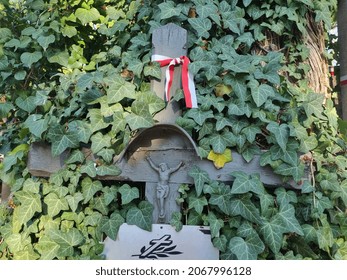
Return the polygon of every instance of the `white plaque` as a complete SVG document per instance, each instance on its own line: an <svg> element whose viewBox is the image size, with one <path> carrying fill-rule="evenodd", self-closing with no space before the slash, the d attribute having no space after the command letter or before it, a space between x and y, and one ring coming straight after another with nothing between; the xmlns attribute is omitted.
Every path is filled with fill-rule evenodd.
<svg viewBox="0 0 347 280"><path fill-rule="evenodd" d="M109 260L151 260L155 259L174 260L190 259L191 260L219 260L219 251L212 245L210 231L209 227L199 226L183 226L182 230L178 232L171 226L166 224L153 224L151 232L145 231L134 225L122 224L119 230L117 238L115 241L107 237L104 242L105 245L103 255Z"/></svg>

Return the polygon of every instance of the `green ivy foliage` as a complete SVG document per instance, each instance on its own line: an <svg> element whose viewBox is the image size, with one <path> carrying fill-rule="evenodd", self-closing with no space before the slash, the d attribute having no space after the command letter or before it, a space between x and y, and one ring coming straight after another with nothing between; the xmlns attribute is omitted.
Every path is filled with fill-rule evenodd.
<svg viewBox="0 0 347 280"><path fill-rule="evenodd" d="M302 185L301 191L287 190L280 186L274 190L265 189L256 175L248 176L240 171L233 174L235 179L231 186L211 181L203 170L193 168L190 173L195 181L195 188L181 187L181 202L185 208L184 216L178 213L173 216L172 224L179 230L183 223L210 225L214 244L226 259L286 259L301 258L324 259L347 259L346 211L347 193L346 124L338 118L332 101L309 89L305 80L309 67L305 62L310 53L305 43L308 22L320 24L329 30L336 1L300 0L232 0L141 1L115 0L23 0L17 1L1 0L0 5L0 114L1 121L0 153L6 155L1 167L1 180L12 186L13 195L9 204L0 204L0 257L6 259L72 259L99 258L103 247L100 243L105 234L114 239L121 223L126 222L150 230L152 206L142 198L138 187L98 181L97 176L116 175L120 172L112 163L114 157L120 154L136 131L154 125L153 116L166 105L150 89L150 80L161 76L159 65L151 62L151 34L154 29L168 23L175 23L188 30L188 51L197 89L199 108L185 111L177 121L196 141L201 156L207 158L209 153L222 154L228 149L239 152L248 163L257 155L261 155L260 165L269 166L286 181L293 180ZM25 168L29 144L38 140L52 143L52 155L59 155L66 150L72 151L66 168L46 179L32 177ZM92 162L78 148L88 146L99 160ZM312 176L310 181L301 182L307 167ZM183 95L178 91L174 98L180 101Z"/></svg>
<svg viewBox="0 0 347 280"><path fill-rule="evenodd" d="M4 241L1 245L1 259L101 259L103 250L102 240L107 236L115 240L121 223L135 224L148 231L151 227L153 206L148 202L140 200L141 194L137 187L132 187L127 184L120 184L102 183L87 176L83 176L83 170L75 164L71 164L53 175L49 179L21 178L11 187L15 195L11 199L12 211L4 203L1 208L1 235ZM69 162L76 156L72 155Z"/></svg>

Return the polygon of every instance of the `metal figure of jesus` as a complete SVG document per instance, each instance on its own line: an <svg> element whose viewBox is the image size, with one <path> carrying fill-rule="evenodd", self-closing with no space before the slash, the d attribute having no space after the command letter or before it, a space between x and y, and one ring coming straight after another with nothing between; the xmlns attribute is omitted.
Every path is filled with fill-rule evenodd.
<svg viewBox="0 0 347 280"><path fill-rule="evenodd" d="M157 167L153 162L150 157L145 158L147 159L151 167L158 172L159 176L159 179L156 190L156 197L158 202L159 208L159 218L162 219L165 217L165 207L164 209L165 200L169 193L169 179L170 175L178 170L183 164L182 160L177 166L173 168L169 168L167 164L165 163L160 163Z"/></svg>

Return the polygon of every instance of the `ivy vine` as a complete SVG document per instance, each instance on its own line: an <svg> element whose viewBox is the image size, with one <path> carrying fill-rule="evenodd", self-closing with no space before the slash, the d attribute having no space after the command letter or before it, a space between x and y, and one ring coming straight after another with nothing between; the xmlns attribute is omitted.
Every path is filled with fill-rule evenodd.
<svg viewBox="0 0 347 280"><path fill-rule="evenodd" d="M150 230L152 206L143 199L139 186L98 181L97 176L116 175L120 172L112 163L139 129L152 126L155 122L153 116L166 106L150 89L150 79L162 77L159 65L151 62L151 34L154 29L172 21L188 31L188 54L192 62L190 68L195 76L199 108L188 110L176 121L196 140L201 157L213 160L217 168L221 168L237 151L248 163L258 154L262 166L269 166L283 178L284 184L275 189L264 188L257 175L246 175L242 171L233 173L235 179L231 185L210 180L204 171L193 167L190 173L195 182L194 187L183 185L180 189L183 212L173 215L172 225L179 229L183 224L210 225L214 244L221 252L221 258L230 259L347 259L346 215L347 193L346 124L338 118L333 101L322 94L312 92L305 79L311 68L305 63L311 52L305 44L308 22L329 28L336 1L300 0L232 0L142 1L42 0L0 1L0 116L1 120L0 153L5 156L1 166L1 180L11 186L11 198L0 206L0 259L99 259L104 235L115 238L121 223L126 222ZM72 150L66 168L48 178L34 178L25 167L30 144L39 141L51 142L53 156ZM301 184L301 190L288 190L283 187L289 179ZM99 160L93 162L79 148L88 146ZM312 176L310 181L301 182L307 165ZM179 102L183 95L179 90L174 97Z"/></svg>

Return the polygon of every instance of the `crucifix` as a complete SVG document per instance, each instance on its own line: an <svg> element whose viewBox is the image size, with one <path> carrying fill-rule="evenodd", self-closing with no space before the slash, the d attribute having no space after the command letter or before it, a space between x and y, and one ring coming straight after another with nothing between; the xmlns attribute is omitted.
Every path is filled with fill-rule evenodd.
<svg viewBox="0 0 347 280"><path fill-rule="evenodd" d="M165 200L168 196L170 190L169 185L169 179L170 175L178 170L183 164L182 160L177 166L173 168L169 168L167 164L165 162L161 163L157 166L155 164L151 159L150 157L145 158L147 159L151 167L156 171L157 171L159 176L157 185L156 190L156 195L157 201L159 208L159 218L160 220L165 218Z"/></svg>

